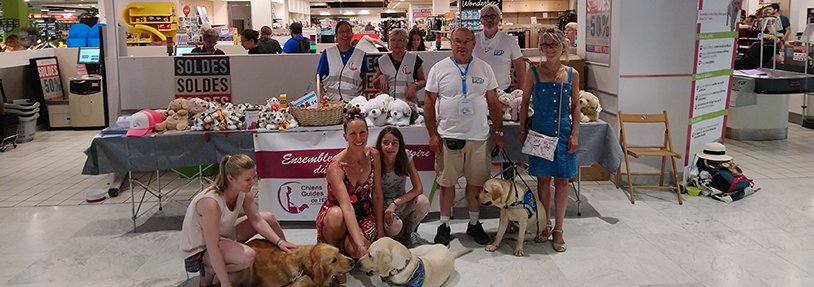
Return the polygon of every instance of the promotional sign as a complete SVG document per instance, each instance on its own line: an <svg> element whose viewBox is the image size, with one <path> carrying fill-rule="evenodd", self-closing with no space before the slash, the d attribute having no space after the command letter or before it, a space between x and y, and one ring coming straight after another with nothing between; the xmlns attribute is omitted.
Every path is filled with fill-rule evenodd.
<svg viewBox="0 0 814 287"><path fill-rule="evenodd" d="M315 132L259 133L255 135L255 147L259 181L259 210L264 211L272 211L279 220L290 221L314 221L328 195L328 190L326 177L328 166L332 158L348 146L343 137L343 130ZM429 137L424 126L400 128L405 140L405 147L412 157L421 178L425 195L430 197L435 176L434 168L435 154L428 148ZM381 127L370 127L367 146L374 147ZM434 200L431 210L438 210L438 200ZM408 179L406 189L409 190L413 187Z"/></svg>
<svg viewBox="0 0 814 287"><path fill-rule="evenodd" d="M740 11L740 0L699 0L698 5L696 48L694 66L694 70L687 137L687 147L684 159L684 165L685 183L688 179L690 167L695 164L694 160L694 154L701 150L706 143L715 142L723 142L729 103L730 91L738 36L737 25L731 25L732 17L738 18L729 11ZM734 2L736 9L732 8Z"/></svg>
<svg viewBox="0 0 814 287"><path fill-rule="evenodd" d="M432 5L413 4L412 7L412 17L415 18L424 18L432 16Z"/></svg>
<svg viewBox="0 0 814 287"><path fill-rule="evenodd" d="M45 100L62 100L64 97L63 89L60 76L58 63L56 57L49 57L51 58L34 59L34 64L36 67L36 71L43 96Z"/></svg>
<svg viewBox="0 0 814 287"><path fill-rule="evenodd" d="M176 98L199 98L209 101L214 101L222 103L231 102L231 87L230 64L229 57L223 56L219 57L174 57L175 81L175 90Z"/></svg>
<svg viewBox="0 0 814 287"><path fill-rule="evenodd" d="M373 80L378 70L378 61L383 53L367 53L365 57L364 64L367 65L368 71L367 73L363 73L365 81L364 82L363 94L369 99L374 98L378 94L382 92L378 89L373 88Z"/></svg>
<svg viewBox="0 0 814 287"><path fill-rule="evenodd" d="M586 5L586 38L585 42L586 52L586 61L594 64L609 65L610 61L609 53L611 29L611 0L587 0Z"/></svg>
<svg viewBox="0 0 814 287"><path fill-rule="evenodd" d="M502 0L462 0L461 2L460 0L461 6L461 10L479 10L485 6L486 5L491 3L497 5L502 11Z"/></svg>

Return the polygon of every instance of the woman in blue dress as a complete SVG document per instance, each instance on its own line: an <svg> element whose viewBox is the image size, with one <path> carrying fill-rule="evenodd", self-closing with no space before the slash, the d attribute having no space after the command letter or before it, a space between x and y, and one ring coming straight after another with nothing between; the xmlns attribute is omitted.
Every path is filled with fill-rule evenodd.
<svg viewBox="0 0 814 287"><path fill-rule="evenodd" d="M545 243L551 235L551 244L555 251L563 253L566 249L562 230L568 198L568 180L578 175L576 154L578 142L579 121L570 121L569 115L576 119L581 119L578 92L572 92L572 87L579 88L579 74L571 67L561 64L561 56L567 56L567 41L563 32L553 27L543 29L540 34L539 49L546 58L545 62L532 67L526 76L520 113L520 126L525 127L527 119L531 121L531 130L550 136L557 136L559 140L554 155L553 161L530 155L528 161L530 175L537 177L539 197L543 205L547 220L546 226L537 239ZM555 224L552 229L550 218L551 197L550 184L553 176L555 186L554 199L555 211ZM534 116L529 119L528 115L530 100L534 107ZM527 132L521 128L520 142L525 143Z"/></svg>

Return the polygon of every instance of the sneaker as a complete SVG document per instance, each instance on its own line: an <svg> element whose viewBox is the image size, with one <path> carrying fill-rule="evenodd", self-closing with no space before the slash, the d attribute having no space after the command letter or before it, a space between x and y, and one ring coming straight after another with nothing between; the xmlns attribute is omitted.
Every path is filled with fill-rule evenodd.
<svg viewBox="0 0 814 287"><path fill-rule="evenodd" d="M489 236L486 234L482 227L482 223L478 222L477 224L473 225L468 225L467 229L466 234L474 238L475 242L482 245L488 244L490 240Z"/></svg>
<svg viewBox="0 0 814 287"><path fill-rule="evenodd" d="M409 239L409 243L411 247L416 247L420 245L421 245L421 239L420 235L416 232L412 232L410 235Z"/></svg>
<svg viewBox="0 0 814 287"><path fill-rule="evenodd" d="M450 234L451 230L448 224L440 224L438 228L437 229L437 233L434 239L434 243L437 244L441 244L447 246L448 246L452 238Z"/></svg>

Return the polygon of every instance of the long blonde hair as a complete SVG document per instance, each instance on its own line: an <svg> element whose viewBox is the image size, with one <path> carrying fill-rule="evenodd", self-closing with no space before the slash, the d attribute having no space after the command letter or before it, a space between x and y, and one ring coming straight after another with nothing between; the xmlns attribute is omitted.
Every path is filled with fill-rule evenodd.
<svg viewBox="0 0 814 287"><path fill-rule="evenodd" d="M218 172L213 183L209 187L221 195L225 192L229 185L228 176L235 178L241 173L247 170L254 168L256 166L253 160L248 156L244 154L238 154L233 156L227 154L221 159Z"/></svg>

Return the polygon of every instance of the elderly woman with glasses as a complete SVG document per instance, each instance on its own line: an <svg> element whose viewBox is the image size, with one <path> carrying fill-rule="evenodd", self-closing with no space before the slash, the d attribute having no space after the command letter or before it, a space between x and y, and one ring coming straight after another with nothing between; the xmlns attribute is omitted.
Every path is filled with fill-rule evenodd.
<svg viewBox="0 0 814 287"><path fill-rule="evenodd" d="M537 177L537 187L540 200L543 205L547 220L545 228L537 239L543 242L548 241L550 236L553 249L558 252L567 251L563 236L563 222L568 199L568 180L578 175L576 156L579 125L579 120L571 121L569 115L576 119L582 118L579 103L579 73L572 68L561 64L561 57L568 54L567 39L561 30L554 28L545 28L540 32L539 49L546 58L546 61L529 69L524 82L520 114L520 126L524 127L527 121L531 120L531 131L559 138L552 161L530 155L528 161L530 175ZM551 196L550 185L553 176L555 190L554 201L556 213L553 230L550 221ZM534 104L534 117L528 118L528 112L530 99ZM521 129L519 139L521 143L525 143L527 130ZM576 87L578 92L573 92L572 87Z"/></svg>
<svg viewBox="0 0 814 287"><path fill-rule="evenodd" d="M379 89L398 99L409 101L416 102L416 92L421 89L426 85L426 81L422 64L423 60L418 56L412 53L407 52L408 32L404 29L394 29L390 35L390 45L391 53L383 55L379 58L378 62L379 68L376 73L373 84L374 88Z"/></svg>
<svg viewBox="0 0 814 287"><path fill-rule="evenodd" d="M344 137L349 146L331 159L327 171L328 192L327 199L322 206L316 219L317 231L317 241L326 243L338 247L342 253L346 254L355 259L359 259L367 254L367 250L371 243L384 235L383 216L383 197L381 181L381 169L380 154L377 149L366 146L368 139L368 128L365 121L365 114L360 112L359 107L353 107L348 110L344 120ZM345 279L343 275L336 278L337 283L344 283Z"/></svg>
<svg viewBox="0 0 814 287"><path fill-rule="evenodd" d="M353 47L351 43L353 36L353 31L350 23L346 21L340 21L336 26L335 30L337 45L325 49L322 54L318 65L316 75L321 82L320 90L322 95L326 95L330 101L343 101L348 102L353 98L360 95L363 91L364 77L364 73L368 73L368 65L365 64L365 51Z"/></svg>

